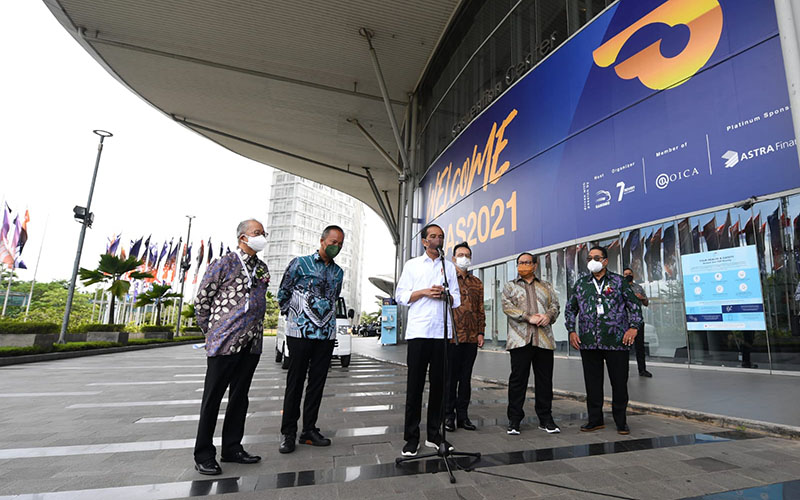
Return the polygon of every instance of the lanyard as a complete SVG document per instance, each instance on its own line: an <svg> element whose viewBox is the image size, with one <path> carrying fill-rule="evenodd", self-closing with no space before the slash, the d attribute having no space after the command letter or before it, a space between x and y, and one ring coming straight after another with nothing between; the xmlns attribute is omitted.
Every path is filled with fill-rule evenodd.
<svg viewBox="0 0 800 500"><path fill-rule="evenodd" d="M594 277L592 277L592 281L595 288L599 297L601 298L602 293L601 292L604 287L605 281L605 276L599 285L597 281Z"/></svg>
<svg viewBox="0 0 800 500"><path fill-rule="evenodd" d="M253 279L247 269L245 261L239 252L237 250L236 254L239 259L242 266L242 269L247 279L248 290L245 295L245 314L249 310L250 294L250 290L252 287L252 283ZM254 271L255 274L255 268Z"/></svg>

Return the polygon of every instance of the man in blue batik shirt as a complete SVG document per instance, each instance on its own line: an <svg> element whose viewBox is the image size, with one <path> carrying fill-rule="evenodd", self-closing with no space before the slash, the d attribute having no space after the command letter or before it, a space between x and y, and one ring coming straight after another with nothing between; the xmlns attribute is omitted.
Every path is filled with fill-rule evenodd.
<svg viewBox="0 0 800 500"><path fill-rule="evenodd" d="M320 405L335 342L336 332L336 303L342 289L343 271L333 260L341 249L345 234L340 227L332 225L325 228L320 238L320 249L312 255L294 258L288 265L280 285L277 297L281 312L287 319L286 339L290 355L282 417L280 453L290 453L294 451L297 438L297 422L300 415L300 403L307 372L308 382L303 410L303 428L299 438L299 443L317 446L330 446L331 440L322 436L316 425Z"/></svg>

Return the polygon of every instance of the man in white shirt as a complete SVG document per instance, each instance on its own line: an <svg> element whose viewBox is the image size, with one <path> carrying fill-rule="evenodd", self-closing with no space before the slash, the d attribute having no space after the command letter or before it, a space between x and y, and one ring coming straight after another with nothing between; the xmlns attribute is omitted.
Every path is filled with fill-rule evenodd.
<svg viewBox="0 0 800 500"><path fill-rule="evenodd" d="M428 366L430 382L428 408L426 423L427 431L426 446L437 449L441 443L440 425L442 420L442 397L445 379L444 366L446 344L444 340L444 314L448 306L444 285L446 276L453 308L460 307L460 294L456 269L453 263L440 257L439 251L444 242L444 232L439 226L432 224L422 228L422 243L426 251L423 255L410 260L405 265L396 289L396 302L409 307L405 335L408 344L407 353L408 372L404 432L405 445L402 456L416 456L419 445L422 398ZM448 311L447 323L449 339L453 333L452 317Z"/></svg>

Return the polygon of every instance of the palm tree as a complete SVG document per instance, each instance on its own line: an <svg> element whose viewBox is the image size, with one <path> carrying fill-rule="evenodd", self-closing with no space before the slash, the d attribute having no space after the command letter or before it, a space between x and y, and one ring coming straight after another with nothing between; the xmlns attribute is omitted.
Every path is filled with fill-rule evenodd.
<svg viewBox="0 0 800 500"><path fill-rule="evenodd" d="M135 304L135 307L140 307L152 304L154 304L156 308L156 325L161 326L161 309L162 305L168 305L172 302L168 299L180 297L179 293L170 292L172 286L165 284L161 285L154 283L151 289L139 295Z"/></svg>
<svg viewBox="0 0 800 500"><path fill-rule="evenodd" d="M194 304L188 304L184 306L184 310L181 312L181 316L188 322L190 319L195 317L195 308Z"/></svg>
<svg viewBox="0 0 800 500"><path fill-rule="evenodd" d="M80 278L82 282L86 287L96 283L109 283L110 285L107 291L111 293L109 324L113 324L114 320L115 300L123 298L130 288L131 283L128 279L143 279L154 277L149 273L136 271L137 268L144 263L132 256L124 259L108 254L102 254L97 269L93 270L81 268L79 272ZM127 274L127 279L122 278Z"/></svg>

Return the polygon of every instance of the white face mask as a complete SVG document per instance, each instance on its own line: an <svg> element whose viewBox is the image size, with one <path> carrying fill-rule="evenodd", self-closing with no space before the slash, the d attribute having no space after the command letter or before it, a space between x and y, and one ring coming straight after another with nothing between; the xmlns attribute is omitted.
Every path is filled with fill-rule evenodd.
<svg viewBox="0 0 800 500"><path fill-rule="evenodd" d="M267 239L263 234L258 236L247 236L248 240L245 243L246 245L256 252L260 252L265 248L267 244Z"/></svg>
<svg viewBox="0 0 800 500"><path fill-rule="evenodd" d="M588 262L587 267L590 272L594 273L598 273L603 270L603 266L602 261L598 261L592 260Z"/></svg>
<svg viewBox="0 0 800 500"><path fill-rule="evenodd" d="M466 271L471 264L471 259L465 256L461 256L456 258L456 266L461 269Z"/></svg>

